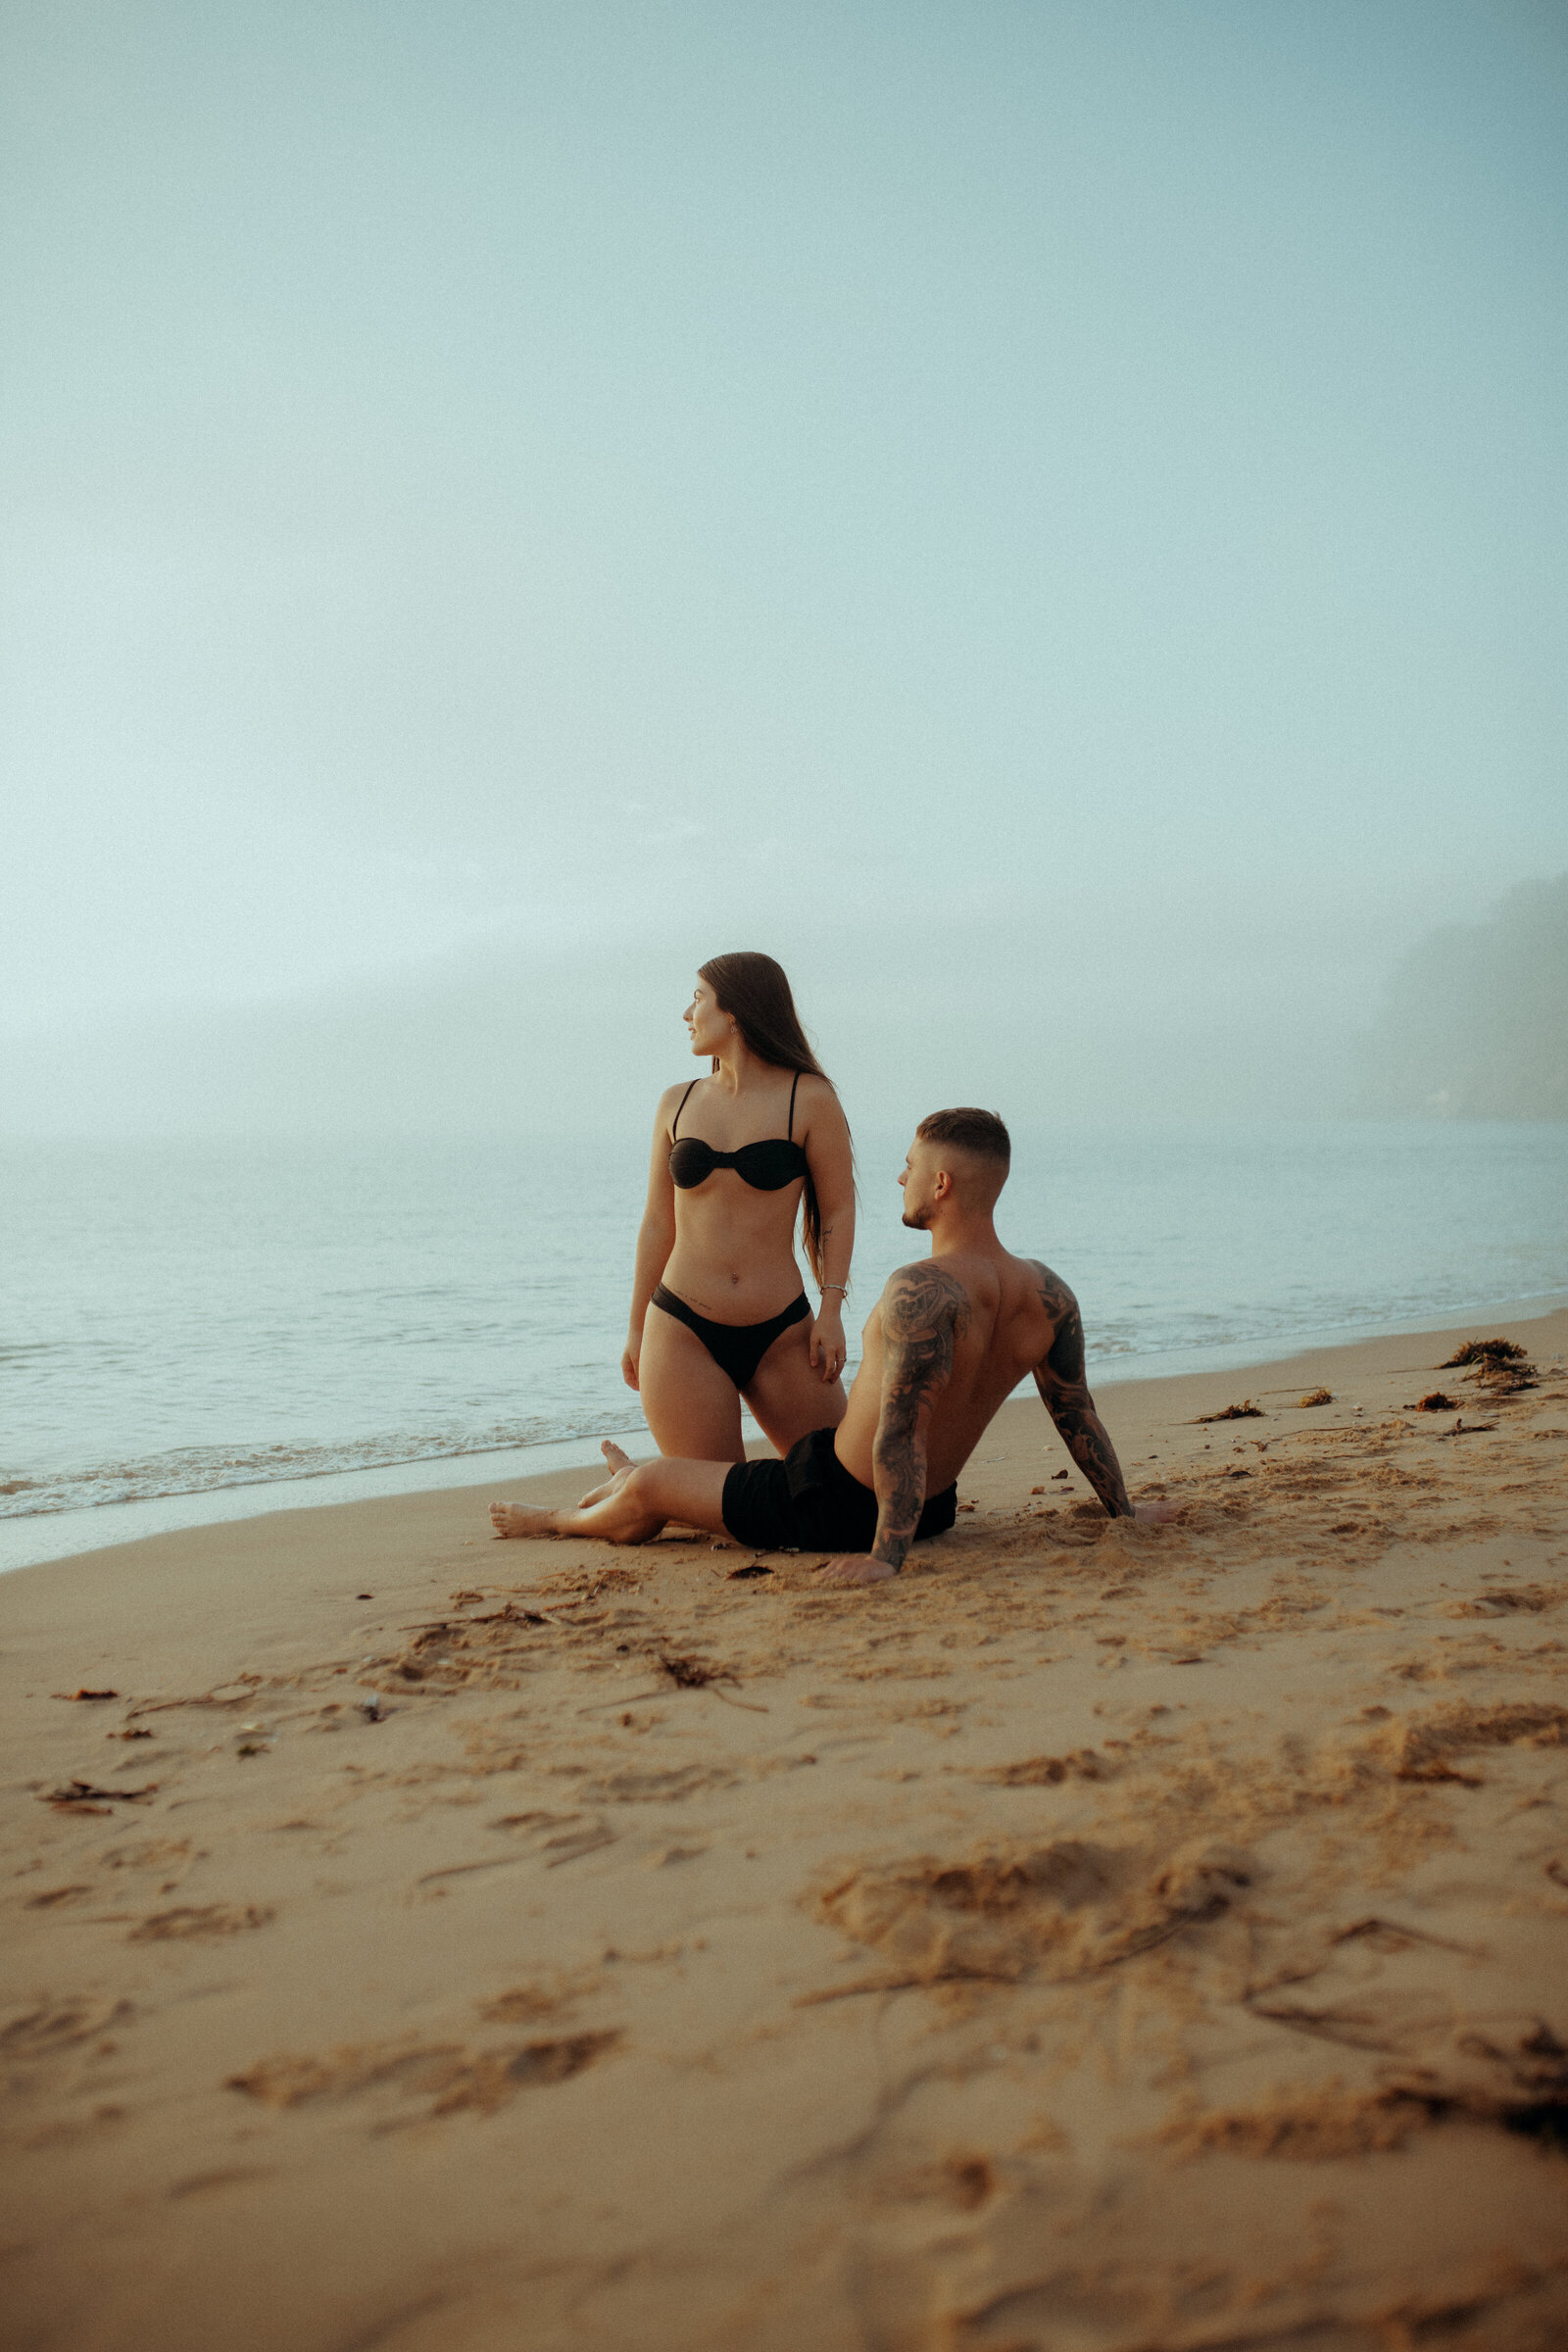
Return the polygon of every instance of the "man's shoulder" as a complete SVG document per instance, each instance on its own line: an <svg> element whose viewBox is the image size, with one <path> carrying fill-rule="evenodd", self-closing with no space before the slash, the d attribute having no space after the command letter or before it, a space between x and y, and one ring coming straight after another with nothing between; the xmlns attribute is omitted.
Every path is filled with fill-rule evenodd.
<svg viewBox="0 0 1568 2352"><path fill-rule="evenodd" d="M1038 1291L1042 1303L1054 1319L1076 1309L1077 1300L1069 1285L1042 1259L1018 1257L1015 1262Z"/></svg>
<svg viewBox="0 0 1568 2352"><path fill-rule="evenodd" d="M954 1264L937 1256L899 1267L889 1276L879 1302L884 1331L895 1337L942 1325L962 1327L967 1323L971 1302L971 1290Z"/></svg>
<svg viewBox="0 0 1568 2352"><path fill-rule="evenodd" d="M1084 1380L1085 1358L1083 1329L1078 1302L1070 1287L1042 1260L1020 1260L1027 1268L1045 1319L1042 1333L1043 1350L1034 1374L1046 1395L1079 1387Z"/></svg>

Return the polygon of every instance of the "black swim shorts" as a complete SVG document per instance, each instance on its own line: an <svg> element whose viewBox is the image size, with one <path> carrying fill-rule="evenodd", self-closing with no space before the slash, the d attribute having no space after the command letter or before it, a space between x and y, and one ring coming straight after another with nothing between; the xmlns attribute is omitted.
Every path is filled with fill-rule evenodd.
<svg viewBox="0 0 1568 2352"><path fill-rule="evenodd" d="M735 1540L760 1551L795 1549L857 1553L869 1551L874 1541L878 1512L876 1494L851 1474L836 1455L833 1428L818 1430L798 1441L784 1459L769 1458L736 1464L725 1477L721 1507L724 1526ZM913 1539L917 1542L952 1529L956 1516L956 1483L926 1500Z"/></svg>

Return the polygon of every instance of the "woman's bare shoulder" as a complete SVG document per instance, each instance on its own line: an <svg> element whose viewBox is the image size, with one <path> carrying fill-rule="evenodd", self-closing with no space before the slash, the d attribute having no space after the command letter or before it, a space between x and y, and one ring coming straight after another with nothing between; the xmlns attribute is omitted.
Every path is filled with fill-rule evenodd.
<svg viewBox="0 0 1568 2352"><path fill-rule="evenodd" d="M658 1100L655 1122L656 1128L668 1126L682 1102L697 1082L696 1080L675 1081L663 1090Z"/></svg>
<svg viewBox="0 0 1568 2352"><path fill-rule="evenodd" d="M844 1114L836 1090L826 1077L803 1071L799 1077L797 1095L797 1114L807 1118L828 1116L842 1121Z"/></svg>

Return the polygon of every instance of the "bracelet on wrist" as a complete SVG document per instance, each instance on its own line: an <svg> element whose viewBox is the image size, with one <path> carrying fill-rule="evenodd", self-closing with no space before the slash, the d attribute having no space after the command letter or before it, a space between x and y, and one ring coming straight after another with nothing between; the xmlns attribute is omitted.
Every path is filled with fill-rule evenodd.
<svg viewBox="0 0 1568 2352"><path fill-rule="evenodd" d="M849 1285L842 1283L825 1283L819 1286L824 1298L829 1291L836 1291L846 1298L849 1294Z"/></svg>

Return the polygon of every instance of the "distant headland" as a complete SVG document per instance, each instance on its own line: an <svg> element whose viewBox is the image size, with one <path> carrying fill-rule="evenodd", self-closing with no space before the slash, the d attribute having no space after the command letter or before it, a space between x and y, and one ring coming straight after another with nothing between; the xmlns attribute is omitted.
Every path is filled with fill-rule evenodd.
<svg viewBox="0 0 1568 2352"><path fill-rule="evenodd" d="M1393 969L1376 1025L1358 1046L1359 1068L1352 1109L1364 1115L1497 1119L1568 1119L1568 873L1515 886L1476 924L1441 927L1409 949Z"/></svg>

